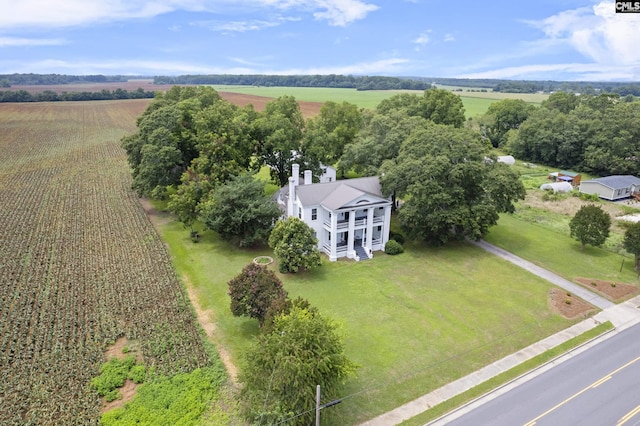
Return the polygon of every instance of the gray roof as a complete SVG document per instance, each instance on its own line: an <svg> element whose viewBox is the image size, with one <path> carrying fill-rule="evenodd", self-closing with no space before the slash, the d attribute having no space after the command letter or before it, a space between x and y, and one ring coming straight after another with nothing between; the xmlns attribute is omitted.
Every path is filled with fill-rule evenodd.
<svg viewBox="0 0 640 426"><path fill-rule="evenodd" d="M378 177L369 177L336 181L325 183L318 183L310 185L304 185L296 187L296 193L301 202L304 206L321 205L331 210L335 210L345 206L360 197L367 195L372 199L370 201L375 203L383 201L388 202L382 195L380 182Z"/></svg>
<svg viewBox="0 0 640 426"><path fill-rule="evenodd" d="M630 187L633 185L640 186L640 178L630 175L612 175L614 176L609 176L595 179L584 182L585 183L589 182L598 183L602 184L602 185L612 189L622 189Z"/></svg>

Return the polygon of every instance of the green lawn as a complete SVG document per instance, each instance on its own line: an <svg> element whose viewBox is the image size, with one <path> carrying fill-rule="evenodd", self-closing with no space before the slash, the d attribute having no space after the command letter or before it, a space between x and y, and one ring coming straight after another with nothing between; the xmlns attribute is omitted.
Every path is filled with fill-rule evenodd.
<svg viewBox="0 0 640 426"><path fill-rule="evenodd" d="M437 249L416 245L408 245L404 254L395 257L378 252L373 260L358 263L351 261L325 262L321 268L305 274L281 276L290 297L303 296L322 312L341 324L348 356L361 366L357 378L348 383L345 402L323 413L323 424L353 424L383 413L574 323L549 312L547 297L550 287L548 283L471 245L460 243ZM216 333L214 343L225 347L236 362L258 331L255 320L234 317L230 314L226 283L256 256L271 254L269 249L241 250L222 242L210 231L202 232L201 242L194 244L180 223L170 222L160 228L168 245L178 272L188 284L197 290L202 307L215 311Z"/></svg>
<svg viewBox="0 0 640 426"><path fill-rule="evenodd" d="M613 324L607 321L586 332L574 337L563 343L536 356L450 399L445 401L426 411L416 416L401 423L402 426L416 426L423 425L450 412L454 409L462 405L482 396L503 385L531 371L540 366L552 361L557 358L578 347L606 333L614 328Z"/></svg>
<svg viewBox="0 0 640 426"><path fill-rule="evenodd" d="M514 216L508 215L502 215L497 226L491 228L485 240L549 270L569 280L577 276L610 280L638 285L639 281L634 270L633 257L625 256L605 249L588 246L583 250L580 249L580 244L569 236L568 222L571 218L549 212L532 209L523 209ZM620 270L624 258L624 267Z"/></svg>
<svg viewBox="0 0 640 426"><path fill-rule="evenodd" d="M401 91L359 91L355 89L333 88L278 87L237 86L231 85L214 85L215 90L276 98L285 95L295 96L296 100L314 102L325 102L329 101L340 102L346 101L357 105L363 108L374 109L382 100L401 92ZM466 92L453 92L461 96L467 118L485 113L490 104L499 100L507 98L522 98L532 103L540 103L547 95L525 94L488 93ZM424 91L402 91L411 93L422 94Z"/></svg>
<svg viewBox="0 0 640 426"><path fill-rule="evenodd" d="M318 88L296 87L268 87L246 86L220 85L213 85L214 89L218 91L222 91L247 94L275 98L286 95L293 96L299 101L319 102L323 103L328 101L341 102L346 101L357 105L363 108L372 109L376 107L382 100L399 93L399 91L359 91L355 89L337 88ZM424 91L411 91L411 93L422 94Z"/></svg>

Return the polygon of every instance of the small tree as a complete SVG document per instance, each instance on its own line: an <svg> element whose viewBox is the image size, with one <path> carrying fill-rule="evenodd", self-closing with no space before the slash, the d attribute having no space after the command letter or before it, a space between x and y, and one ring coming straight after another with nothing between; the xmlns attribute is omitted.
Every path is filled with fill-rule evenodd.
<svg viewBox="0 0 640 426"><path fill-rule="evenodd" d="M630 253L634 254L635 258L635 269L636 271L640 270L640 222L637 222L630 225L625 232L623 243L624 248Z"/></svg>
<svg viewBox="0 0 640 426"><path fill-rule="evenodd" d="M267 239L273 223L282 214L274 200L267 196L264 191L264 182L256 180L252 175L246 174L233 178L230 182L215 188L208 199L200 203L199 208L200 218L207 227L215 231L224 239L228 240L237 239L240 247L250 246L256 243Z"/></svg>
<svg viewBox="0 0 640 426"><path fill-rule="evenodd" d="M282 307L286 306L287 294L275 273L264 266L258 265L252 262L243 268L241 273L228 282L229 290L229 295L231 299L230 309L234 316L246 316L257 319L261 327L263 326L265 319L270 311L273 316L272 307Z"/></svg>
<svg viewBox="0 0 640 426"><path fill-rule="evenodd" d="M312 228L296 217L290 217L285 220L280 221L276 224L269 238L269 245L274 251L279 260L279 269L281 273L296 272L302 269L309 269L321 265L320 254L317 247L318 241Z"/></svg>
<svg viewBox="0 0 640 426"><path fill-rule="evenodd" d="M609 235L611 220L609 214L601 209L599 206L591 205L587 205L580 208L580 210L575 214L570 223L570 235L581 243L581 251L588 244L598 247L604 243Z"/></svg>
<svg viewBox="0 0 640 426"><path fill-rule="evenodd" d="M314 405L316 385L320 385L325 398L329 400L338 397L345 380L355 372L356 366L345 356L342 340L337 331L337 325L321 315L315 308L301 305L294 301L290 311L275 318L273 331L259 336L254 346L246 352L245 365L239 377L243 385L241 399L246 417L251 421L263 424L272 424L289 418L288 425L307 425L313 422L314 412L308 409ZM300 416L291 419L295 414Z"/></svg>

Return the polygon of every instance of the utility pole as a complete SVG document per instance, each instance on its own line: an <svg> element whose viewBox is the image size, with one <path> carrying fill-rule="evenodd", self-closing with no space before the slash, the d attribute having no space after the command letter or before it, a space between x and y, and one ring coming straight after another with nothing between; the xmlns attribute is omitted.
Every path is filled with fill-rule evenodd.
<svg viewBox="0 0 640 426"><path fill-rule="evenodd" d="M330 407L338 404L342 402L342 398L338 399L322 405L320 405L321 392L321 388L320 385L317 385L316 390L316 419L315 426L320 426L320 411L321 409Z"/></svg>
<svg viewBox="0 0 640 426"><path fill-rule="evenodd" d="M320 426L320 409L321 411L320 405L321 389L320 385L317 385L316 390L316 421L315 426Z"/></svg>

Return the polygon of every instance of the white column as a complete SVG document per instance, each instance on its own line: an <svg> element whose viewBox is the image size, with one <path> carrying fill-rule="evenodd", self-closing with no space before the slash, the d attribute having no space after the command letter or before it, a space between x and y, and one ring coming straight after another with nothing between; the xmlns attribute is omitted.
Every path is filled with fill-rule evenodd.
<svg viewBox="0 0 640 426"><path fill-rule="evenodd" d="M330 231L331 239L330 244L331 248L330 261L337 261L337 234L338 236L337 227L337 215L335 211L331 213L331 227Z"/></svg>
<svg viewBox="0 0 640 426"><path fill-rule="evenodd" d="M368 255L372 253L373 228L374 208L369 208L367 211L366 234L366 241L365 245Z"/></svg>
<svg viewBox="0 0 640 426"><path fill-rule="evenodd" d="M386 205L384 211L384 223L381 236L383 249L384 251L384 247L389 239L390 226L391 212L391 205Z"/></svg>
<svg viewBox="0 0 640 426"><path fill-rule="evenodd" d="M353 211L349 211L348 235L347 257L351 258L355 258L354 242L355 236L355 210L351 210Z"/></svg>

